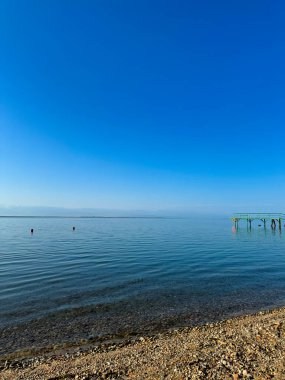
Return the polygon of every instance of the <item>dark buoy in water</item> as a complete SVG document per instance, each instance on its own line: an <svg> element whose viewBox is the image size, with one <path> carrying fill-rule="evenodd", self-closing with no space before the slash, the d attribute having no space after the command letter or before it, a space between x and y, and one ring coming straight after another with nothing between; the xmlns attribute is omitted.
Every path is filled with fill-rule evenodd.
<svg viewBox="0 0 285 380"><path fill-rule="evenodd" d="M75 227L73 226L72 230L73 228L73 231L75 231Z"/></svg>
<svg viewBox="0 0 285 380"><path fill-rule="evenodd" d="M34 231L34 230L33 227L30 231L32 235Z"/></svg>

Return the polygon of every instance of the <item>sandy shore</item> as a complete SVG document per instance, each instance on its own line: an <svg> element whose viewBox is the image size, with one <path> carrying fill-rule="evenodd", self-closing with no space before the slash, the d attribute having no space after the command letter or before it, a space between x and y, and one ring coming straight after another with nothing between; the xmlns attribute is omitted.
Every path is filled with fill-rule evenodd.
<svg viewBox="0 0 285 380"><path fill-rule="evenodd" d="M0 361L1 370L0 375L0 380L67 379L178 379L260 379L285 379L285 308L247 316L240 317L217 323L191 328L185 328L155 335L151 337L140 337L136 340L105 344L94 346L83 352L79 349L72 353L67 353L38 356L30 359L13 359Z"/></svg>

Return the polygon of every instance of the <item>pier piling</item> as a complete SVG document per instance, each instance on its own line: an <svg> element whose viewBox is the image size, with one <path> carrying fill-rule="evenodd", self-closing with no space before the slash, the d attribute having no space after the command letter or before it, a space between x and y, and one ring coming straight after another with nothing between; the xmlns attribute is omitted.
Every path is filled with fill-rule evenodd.
<svg viewBox="0 0 285 380"><path fill-rule="evenodd" d="M276 230L277 222L280 232L282 228L282 221L285 221L285 214L281 213L238 213L233 215L232 220L234 222L235 228L238 228L239 221L242 220L246 220L247 224L247 226L250 230L252 227L252 222L255 220L262 221L263 223L264 229L266 229L266 222L269 221L271 222L271 226L272 230ZM285 223L284 226L285 228Z"/></svg>

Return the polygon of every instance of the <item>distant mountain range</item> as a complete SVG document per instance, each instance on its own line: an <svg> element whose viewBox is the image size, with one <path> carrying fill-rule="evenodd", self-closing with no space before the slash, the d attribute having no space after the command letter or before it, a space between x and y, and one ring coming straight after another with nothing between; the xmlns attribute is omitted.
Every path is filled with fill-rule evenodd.
<svg viewBox="0 0 285 380"><path fill-rule="evenodd" d="M0 216L35 216L42 217L46 216L49 217L53 216L60 217L180 217L193 215L198 214L202 213L197 211L181 210L180 211L174 210L125 210L115 209L93 208L71 208L49 207L38 207L16 206L7 207L3 206L0 206Z"/></svg>
<svg viewBox="0 0 285 380"><path fill-rule="evenodd" d="M89 217L94 216L101 217L136 216L156 216L159 214L156 212L148 212L140 210L117 210L111 209L89 208L76 208L72 209L68 208L52 207L20 207L15 206L11 207L5 207L1 206L0 209L0 216L62 216Z"/></svg>

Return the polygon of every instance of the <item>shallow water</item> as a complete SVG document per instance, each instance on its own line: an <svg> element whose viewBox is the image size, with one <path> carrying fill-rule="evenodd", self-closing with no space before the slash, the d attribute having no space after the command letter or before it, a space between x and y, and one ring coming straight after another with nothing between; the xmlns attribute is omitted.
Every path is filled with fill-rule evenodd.
<svg viewBox="0 0 285 380"><path fill-rule="evenodd" d="M32 345L36 346L56 342L130 331L150 330L173 325L190 325L285 304L285 231L259 228L257 222L250 231L242 224L237 232L233 232L230 219L225 217L195 217L183 219L115 218L0 218L0 344L3 352ZM34 235L30 234L30 228L34 228ZM72 232L72 226L76 226L76 230Z"/></svg>

